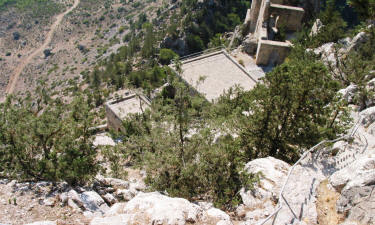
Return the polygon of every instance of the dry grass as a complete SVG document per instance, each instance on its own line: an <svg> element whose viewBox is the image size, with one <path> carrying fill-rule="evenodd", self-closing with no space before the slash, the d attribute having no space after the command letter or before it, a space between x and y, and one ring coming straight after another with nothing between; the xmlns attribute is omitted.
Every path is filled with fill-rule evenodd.
<svg viewBox="0 0 375 225"><path fill-rule="evenodd" d="M318 224L323 225L336 225L341 223L344 219L344 215L340 214L337 213L336 207L336 203L340 195L335 190L331 190L328 186L328 180L323 180L325 181L321 182L319 186L317 191L318 195L316 207L317 207L318 219Z"/></svg>

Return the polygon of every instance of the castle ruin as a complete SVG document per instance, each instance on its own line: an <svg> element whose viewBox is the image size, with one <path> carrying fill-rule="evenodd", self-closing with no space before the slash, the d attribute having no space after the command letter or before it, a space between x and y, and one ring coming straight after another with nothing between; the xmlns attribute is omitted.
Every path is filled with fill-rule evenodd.
<svg viewBox="0 0 375 225"><path fill-rule="evenodd" d="M304 15L304 9L302 8L288 5L284 0L252 0L251 9L248 10L245 22L245 30L248 32L247 37L243 44L243 50L250 55L255 55L257 65L274 65L282 63L288 54L291 46L291 44L289 40L293 38L293 33L302 28L301 22Z"/></svg>

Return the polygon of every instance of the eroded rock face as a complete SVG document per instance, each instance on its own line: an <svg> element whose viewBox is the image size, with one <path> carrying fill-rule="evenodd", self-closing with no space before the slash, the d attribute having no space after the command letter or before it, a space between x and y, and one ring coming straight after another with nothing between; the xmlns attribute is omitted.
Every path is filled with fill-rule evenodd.
<svg viewBox="0 0 375 225"><path fill-rule="evenodd" d="M362 118L362 125L365 125L363 126L368 127L370 125L375 122L375 107L370 107L372 108L369 108L361 112L360 115Z"/></svg>
<svg viewBox="0 0 375 225"><path fill-rule="evenodd" d="M342 95L342 97L346 102L350 104L354 103L354 99L357 93L358 88L357 86L352 84L345 88L338 91L338 93Z"/></svg>
<svg viewBox="0 0 375 225"><path fill-rule="evenodd" d="M320 19L317 19L314 23L311 30L310 35L310 36L314 36L318 34L319 32L323 27L324 26Z"/></svg>
<svg viewBox="0 0 375 225"><path fill-rule="evenodd" d="M248 190L242 189L240 194L245 205L249 207L254 207L262 202L266 200L270 200L276 197L279 193L285 179L287 175L290 165L283 161L276 159L272 157L267 157L254 160L246 164L245 171L250 174L252 173L255 174L260 173L262 178L259 184L252 190Z"/></svg>
<svg viewBox="0 0 375 225"><path fill-rule="evenodd" d="M337 211L343 213L348 214L347 221L356 221L362 224L375 224L375 185L369 185L371 186L359 187L353 187L349 189L343 191L341 196L337 203Z"/></svg>
<svg viewBox="0 0 375 225"><path fill-rule="evenodd" d="M280 160L271 157L256 159L246 164L245 171L250 174L252 173L255 174L259 173L261 177L259 184L257 184L253 190L249 190L241 189L240 194L242 198L244 205L239 206L237 209L237 214L241 217L243 217L247 224L252 224L256 223L270 215L274 211L277 200L280 190L289 171L290 165Z"/></svg>
<svg viewBox="0 0 375 225"><path fill-rule="evenodd" d="M86 209L93 212L100 211L104 212L109 209L109 208L103 199L99 194L94 191L86 191L88 192L83 192L80 196L80 197L85 209Z"/></svg>
<svg viewBox="0 0 375 225"><path fill-rule="evenodd" d="M368 185L375 184L375 155L373 155L368 157L364 157L357 160L349 166L345 168L334 173L329 179L332 186L339 192L346 191L352 188L357 187L364 187Z"/></svg>
<svg viewBox="0 0 375 225"><path fill-rule="evenodd" d="M25 224L28 225L57 225L56 221L37 221L39 222L29 223L31 224Z"/></svg>
<svg viewBox="0 0 375 225"><path fill-rule="evenodd" d="M91 221L91 225L112 224L116 225L117 224L151 224L174 225L182 225L194 223L219 224L232 224L229 215L219 209L211 208L206 210L196 204L190 203L188 200L180 198L172 198L161 194L157 192L150 193L139 193L137 196L127 203L118 203L112 206L110 210L107 213L105 217L96 217Z"/></svg>

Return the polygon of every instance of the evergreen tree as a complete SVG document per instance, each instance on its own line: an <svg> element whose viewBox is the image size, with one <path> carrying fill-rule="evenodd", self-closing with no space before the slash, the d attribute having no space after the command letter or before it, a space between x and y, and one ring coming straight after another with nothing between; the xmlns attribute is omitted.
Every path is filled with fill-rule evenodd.
<svg viewBox="0 0 375 225"><path fill-rule="evenodd" d="M277 67L264 78L264 83L257 85L248 98L250 115L243 118L240 123L241 141L248 158L253 159L260 157L273 156L289 162L293 162L298 159L302 149L312 146L325 138L333 138L336 134L341 132L337 116L334 112L341 109L336 109L332 103L339 87L338 82L333 80L325 66L315 58L314 54L306 53L303 48L296 47L287 62Z"/></svg>

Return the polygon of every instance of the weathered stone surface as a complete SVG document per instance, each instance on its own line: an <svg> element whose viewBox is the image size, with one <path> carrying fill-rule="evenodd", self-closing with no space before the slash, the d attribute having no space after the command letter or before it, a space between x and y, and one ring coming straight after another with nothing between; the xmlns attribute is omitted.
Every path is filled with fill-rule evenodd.
<svg viewBox="0 0 375 225"><path fill-rule="evenodd" d="M71 199L69 198L67 202L67 205L75 211L81 212L82 211L78 205Z"/></svg>
<svg viewBox="0 0 375 225"><path fill-rule="evenodd" d="M354 187L363 187L367 185L375 184L375 156L371 157L363 157L357 160L349 166L345 168L334 173L329 179L332 186L339 192L350 189Z"/></svg>
<svg viewBox="0 0 375 225"><path fill-rule="evenodd" d="M327 43L315 49L314 48L314 53L321 56L322 60L327 63L333 63L333 65L336 61L336 58L334 52L335 48L334 47L334 43L332 42L328 43Z"/></svg>
<svg viewBox="0 0 375 225"><path fill-rule="evenodd" d="M191 203L185 199L177 198L172 198L162 195L159 193L153 192L155 193L142 193L138 195L130 201L128 203L124 209L124 212L128 214L132 214L136 216L147 217L151 223L160 224L184 224L187 222L195 223L199 220L203 214L203 210L196 205Z"/></svg>
<svg viewBox="0 0 375 225"><path fill-rule="evenodd" d="M139 193L137 196L127 203L115 203L107 212L105 218L94 218L91 223L93 225L108 224L109 220L113 224L152 224L175 225L181 225L197 223L208 224L213 224L232 225L229 215L219 209L211 208L206 211L198 205L189 202L188 200L180 198L172 198L161 194L157 192L153 192L151 193Z"/></svg>
<svg viewBox="0 0 375 225"><path fill-rule="evenodd" d="M124 209L126 205L126 203L115 203L115 204L111 206L109 210L107 210L106 214L105 212L105 216L114 216L120 214L122 214L124 211Z"/></svg>
<svg viewBox="0 0 375 225"><path fill-rule="evenodd" d="M352 84L345 88L338 91L338 93L342 95L342 97L346 102L350 104L351 103L353 103L355 96L357 92L358 88L357 86Z"/></svg>
<svg viewBox="0 0 375 225"><path fill-rule="evenodd" d="M245 205L249 207L254 207L259 204L267 200L271 200L278 195L281 187L288 172L290 166L286 163L280 160L276 159L272 157L267 157L254 160L246 164L245 171L250 174L253 173L253 174L260 173L262 177L259 184L253 190L249 190L241 189L240 194Z"/></svg>
<svg viewBox="0 0 375 225"><path fill-rule="evenodd" d="M63 205L67 203L69 198L68 193L64 192L58 195L59 202L60 201Z"/></svg>
<svg viewBox="0 0 375 225"><path fill-rule="evenodd" d="M55 205L56 199L54 198L48 198L43 200L44 205L53 207Z"/></svg>
<svg viewBox="0 0 375 225"><path fill-rule="evenodd" d="M83 207L83 205L84 205L79 194L74 190L70 190L67 194L70 201L71 199L70 205L68 200L68 205L72 207L72 208L76 208L75 207L72 203L73 203L77 206L79 207Z"/></svg>
<svg viewBox="0 0 375 225"><path fill-rule="evenodd" d="M349 48L349 50L356 49L363 44L369 39L368 34L365 33L365 32L361 32L359 33L352 39L351 44Z"/></svg>
<svg viewBox="0 0 375 225"><path fill-rule="evenodd" d="M112 178L100 178L102 179L98 179L98 181L105 185L111 186L117 188L121 188L125 189L129 188L129 183L130 182L126 181L120 179Z"/></svg>
<svg viewBox="0 0 375 225"><path fill-rule="evenodd" d="M249 190L241 189L240 194L244 203L245 204L237 208L237 214L245 220L246 220L246 224L255 224L265 218L273 212L275 208L275 204L281 188L287 175L290 166L286 163L280 160L276 159L272 157L267 157L254 160L246 164L245 169L246 173L261 173L261 178L259 183L255 186L254 190Z"/></svg>
<svg viewBox="0 0 375 225"><path fill-rule="evenodd" d="M117 200L112 194L108 193L104 195L103 198L107 203L112 205L113 204L117 202Z"/></svg>
<svg viewBox="0 0 375 225"><path fill-rule="evenodd" d="M119 198L121 198L126 201L130 201L131 199L135 197L135 195L139 192L134 192L130 190L126 189L118 189L115 194Z"/></svg>
<svg viewBox="0 0 375 225"><path fill-rule="evenodd" d="M89 191L82 193L81 196L80 196L83 203L85 209L91 211L95 212L96 211L103 211L103 212L109 209L105 202L100 196L99 194L93 191Z"/></svg>
<svg viewBox="0 0 375 225"><path fill-rule="evenodd" d="M317 19L314 23L311 30L310 35L310 36L314 36L318 34L319 32L323 27L324 26L320 19Z"/></svg>
<svg viewBox="0 0 375 225"><path fill-rule="evenodd" d="M375 107L371 107L371 108L366 109L360 113L360 115L362 118L362 125L364 125L366 127L375 122Z"/></svg>
<svg viewBox="0 0 375 225"><path fill-rule="evenodd" d="M90 225L109 225L107 224L116 225L124 225L124 224L128 225L132 225L135 223L132 223L132 216L127 214L121 214L119 215L112 216L106 217L96 217L91 221ZM147 224L152 224L150 223L144 223Z"/></svg>
<svg viewBox="0 0 375 225"><path fill-rule="evenodd" d="M362 224L375 224L375 184L370 186L360 187L353 187L349 189L343 191L341 196L337 203L337 209L339 212L348 214L347 221L356 221Z"/></svg>
<svg viewBox="0 0 375 225"><path fill-rule="evenodd" d="M220 219L220 221L230 221L230 216L223 211L219 209L215 208L211 208L206 211L208 216L214 219Z"/></svg>
<svg viewBox="0 0 375 225"><path fill-rule="evenodd" d="M40 222L29 223L31 224L25 224L28 225L57 225L56 221L38 221Z"/></svg>

